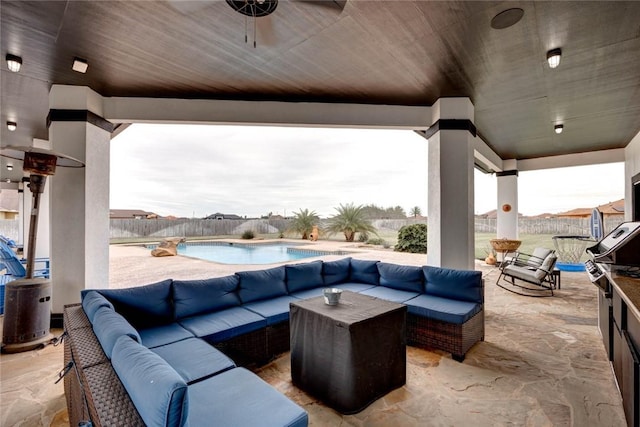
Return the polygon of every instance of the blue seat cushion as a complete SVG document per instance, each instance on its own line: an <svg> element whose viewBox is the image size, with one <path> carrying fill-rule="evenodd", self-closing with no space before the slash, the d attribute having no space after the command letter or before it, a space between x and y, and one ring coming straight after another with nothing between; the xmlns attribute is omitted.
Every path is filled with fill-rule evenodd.
<svg viewBox="0 0 640 427"><path fill-rule="evenodd" d="M377 266L380 276L380 285L391 288L413 292L424 293L424 275L421 267L401 265L379 262Z"/></svg>
<svg viewBox="0 0 640 427"><path fill-rule="evenodd" d="M186 425L189 408L189 402L186 382L165 360L145 347L127 337L121 337L117 342L114 348L112 363L113 367L145 424L149 426L177 427Z"/></svg>
<svg viewBox="0 0 640 427"><path fill-rule="evenodd" d="M218 312L203 314L179 320L179 323L197 337L203 338L210 342L215 343L221 342L243 334L251 332L267 326L267 322L265 318L243 307L233 307Z"/></svg>
<svg viewBox="0 0 640 427"><path fill-rule="evenodd" d="M138 287L119 289L103 289L97 290L112 303L116 311L123 315L135 328L142 328L154 326L170 323L174 320L173 309L173 305L171 295L171 278L157 283Z"/></svg>
<svg viewBox="0 0 640 427"><path fill-rule="evenodd" d="M253 312L258 314L266 319L267 325L271 325L289 320L289 304L298 300L297 298L288 295L271 299L251 302L243 305L243 307Z"/></svg>
<svg viewBox="0 0 640 427"><path fill-rule="evenodd" d="M412 292L401 290L380 286L376 286L360 292L361 294L370 296L398 303L402 303L419 295L419 292Z"/></svg>
<svg viewBox="0 0 640 427"><path fill-rule="evenodd" d="M287 265L285 266L287 290L290 294L299 291L323 286L324 282L322 274L322 261L316 261L307 263Z"/></svg>
<svg viewBox="0 0 640 427"><path fill-rule="evenodd" d="M484 301L482 275L481 271L465 270L458 270L436 267L424 266L423 270L425 278L425 293L431 295L464 301L481 303Z"/></svg>
<svg viewBox="0 0 640 427"><path fill-rule="evenodd" d="M111 308L109 309L114 310L113 305L102 295L96 291L90 291L82 295L82 305L83 309L89 320L89 321L93 323L93 319L96 312L99 308L104 307Z"/></svg>
<svg viewBox="0 0 640 427"><path fill-rule="evenodd" d="M323 262L322 271L324 282L324 286L329 287L335 284L345 282L349 280L350 268L350 262L352 258L348 257L343 259L332 261Z"/></svg>
<svg viewBox="0 0 640 427"><path fill-rule="evenodd" d="M111 359L113 349L118 339L122 336L128 336L140 343L141 338L135 328L122 316L113 310L107 307L100 307L96 312L94 316L93 329L95 334L98 339L107 358Z"/></svg>
<svg viewBox="0 0 640 427"><path fill-rule="evenodd" d="M412 314L445 322L456 324L463 324L476 314L482 309L482 305L479 303L449 299L426 294L422 294L406 302L408 312Z"/></svg>
<svg viewBox="0 0 640 427"><path fill-rule="evenodd" d="M335 287L340 289L359 293L372 288L376 287L375 285L362 283L347 282L343 283L338 283L331 286Z"/></svg>
<svg viewBox="0 0 640 427"><path fill-rule="evenodd" d="M308 423L308 414L299 406L254 374L243 368L235 368L189 386L190 403L188 421L190 426L203 426L216 425L228 427L269 426L306 427Z"/></svg>
<svg viewBox="0 0 640 427"><path fill-rule="evenodd" d="M231 307L240 305L240 301L237 293L239 282L239 277L235 275L222 277L201 280L174 280L172 285L173 297L175 309L175 317L179 319L203 313L217 311Z"/></svg>
<svg viewBox="0 0 640 427"><path fill-rule="evenodd" d="M245 303L272 298L288 294L285 280L286 274L284 265L274 268L262 270L241 272L235 273L240 277L239 290L239 295L242 303Z"/></svg>
<svg viewBox="0 0 640 427"><path fill-rule="evenodd" d="M189 384L209 377L219 373L237 367L231 359L214 347L201 339L195 338L189 338L182 341L169 344L153 348L152 351L161 357Z"/></svg>
<svg viewBox="0 0 640 427"><path fill-rule="evenodd" d="M173 324L164 325L138 330L141 340L142 345L151 348L164 345L194 337L194 335L177 323L171 323Z"/></svg>
<svg viewBox="0 0 640 427"><path fill-rule="evenodd" d="M350 264L350 272L349 281L352 282L365 283L375 285L379 285L379 274L377 266L378 261L363 260L351 259Z"/></svg>
<svg viewBox="0 0 640 427"><path fill-rule="evenodd" d="M291 294L291 296L297 299L307 299L315 297L322 296L323 292L324 286L316 288L303 290L304 291L299 291Z"/></svg>

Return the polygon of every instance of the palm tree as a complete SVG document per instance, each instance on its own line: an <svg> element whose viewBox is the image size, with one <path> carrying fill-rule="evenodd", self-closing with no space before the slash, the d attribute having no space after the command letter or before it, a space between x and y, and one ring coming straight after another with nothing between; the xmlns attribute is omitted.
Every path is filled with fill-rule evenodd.
<svg viewBox="0 0 640 427"><path fill-rule="evenodd" d="M414 206L410 211L410 215L416 218L416 217L421 215L421 208L418 206Z"/></svg>
<svg viewBox="0 0 640 427"><path fill-rule="evenodd" d="M338 214L329 219L327 230L332 233L343 233L347 242L353 242L357 232L366 233L371 233L377 235L376 230L370 222L365 216L364 208L362 205L356 206L352 203L344 205L341 204L337 209Z"/></svg>
<svg viewBox="0 0 640 427"><path fill-rule="evenodd" d="M312 232L313 226L317 224L319 220L319 218L315 211L309 211L309 209L300 209L299 212L293 212L293 219L290 225L290 231L301 234L304 240L308 239L308 234Z"/></svg>

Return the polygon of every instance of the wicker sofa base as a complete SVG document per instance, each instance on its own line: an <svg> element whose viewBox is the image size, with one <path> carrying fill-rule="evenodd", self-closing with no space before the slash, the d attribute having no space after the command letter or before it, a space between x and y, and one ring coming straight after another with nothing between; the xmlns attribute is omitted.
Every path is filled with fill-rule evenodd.
<svg viewBox="0 0 640 427"><path fill-rule="evenodd" d="M454 360L460 361L464 360L466 353L476 342L484 340L484 311L483 309L466 322L460 325L414 315L415 314L408 314L407 319L407 345L428 349L438 349L451 353Z"/></svg>

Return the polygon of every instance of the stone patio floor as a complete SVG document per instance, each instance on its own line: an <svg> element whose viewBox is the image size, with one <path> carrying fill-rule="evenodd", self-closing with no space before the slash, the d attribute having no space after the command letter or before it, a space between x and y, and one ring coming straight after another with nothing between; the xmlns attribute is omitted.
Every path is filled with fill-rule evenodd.
<svg viewBox="0 0 640 427"><path fill-rule="evenodd" d="M477 262L476 269L482 271L485 282L486 339L472 348L463 363L454 362L447 353L407 347L407 384L386 395L358 414L345 416L333 411L291 384L288 353L259 369L257 374L308 411L311 426L599 426L615 427L626 425L620 397L597 327L597 290L588 280L586 273L562 272L562 288L552 298L534 298L516 295L496 286L497 268ZM62 383L54 384L58 371L62 368L63 345L19 354L0 356L0 426L68 426ZM184 257L152 258L148 250L138 247L110 246L110 288L141 285L170 277L176 279L202 278L226 275L240 270L261 269L266 266L229 266ZM373 249L355 243L318 241L311 243L318 250L349 250L354 258L379 260L410 265L425 265L427 256ZM323 256L325 260L342 258L338 256ZM63 331L53 330L58 335Z"/></svg>

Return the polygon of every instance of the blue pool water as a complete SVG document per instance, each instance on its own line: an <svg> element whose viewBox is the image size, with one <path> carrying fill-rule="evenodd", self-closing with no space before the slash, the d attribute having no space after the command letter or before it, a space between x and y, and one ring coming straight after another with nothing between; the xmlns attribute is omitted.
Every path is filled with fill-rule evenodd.
<svg viewBox="0 0 640 427"><path fill-rule="evenodd" d="M342 255L347 254L344 252L329 252L295 248L295 244L289 243L280 243L248 244L221 242L193 242L178 245L178 254L210 261L226 264L267 264L284 262L325 255Z"/></svg>

